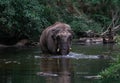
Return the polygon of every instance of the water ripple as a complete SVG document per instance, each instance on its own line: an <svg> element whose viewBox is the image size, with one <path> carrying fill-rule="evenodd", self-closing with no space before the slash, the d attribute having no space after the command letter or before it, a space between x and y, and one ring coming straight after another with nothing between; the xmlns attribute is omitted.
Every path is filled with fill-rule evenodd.
<svg viewBox="0 0 120 83"><path fill-rule="evenodd" d="M52 55L47 57L45 56L35 56L36 60L38 58L66 58L79 59L111 59L112 57L111 56L99 55L86 55L81 53L81 54L76 53L72 52L71 52L67 55L62 55L64 56L56 55Z"/></svg>

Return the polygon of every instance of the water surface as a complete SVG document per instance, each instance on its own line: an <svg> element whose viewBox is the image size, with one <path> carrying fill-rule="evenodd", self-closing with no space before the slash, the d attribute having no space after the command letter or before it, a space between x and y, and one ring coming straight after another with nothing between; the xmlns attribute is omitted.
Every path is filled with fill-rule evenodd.
<svg viewBox="0 0 120 83"><path fill-rule="evenodd" d="M39 47L29 48L1 48L0 51L0 83L100 83L99 80L91 76L95 76L99 74L99 72L100 72L109 66L116 56L116 55L119 51L119 48L115 45L79 45L77 44L72 46L72 50L69 55L62 56L54 55L50 55L44 56L46 55L42 54ZM112 81L108 83L113 83Z"/></svg>

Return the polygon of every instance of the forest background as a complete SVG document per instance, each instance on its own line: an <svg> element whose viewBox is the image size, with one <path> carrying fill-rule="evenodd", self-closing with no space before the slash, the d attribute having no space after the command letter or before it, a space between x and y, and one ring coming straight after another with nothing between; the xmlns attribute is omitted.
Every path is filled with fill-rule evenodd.
<svg viewBox="0 0 120 83"><path fill-rule="evenodd" d="M58 21L64 22L70 25L75 33L75 37L78 38L80 37L82 32L89 30L92 30L98 33L102 33L103 32L108 28L111 23L111 22L115 21L114 26L119 25L120 23L120 0L0 0L0 43L12 44L13 44L22 39L24 39L26 38L32 41L39 41L39 37L42 31L47 27ZM112 20L114 19L114 17L119 19Z"/></svg>

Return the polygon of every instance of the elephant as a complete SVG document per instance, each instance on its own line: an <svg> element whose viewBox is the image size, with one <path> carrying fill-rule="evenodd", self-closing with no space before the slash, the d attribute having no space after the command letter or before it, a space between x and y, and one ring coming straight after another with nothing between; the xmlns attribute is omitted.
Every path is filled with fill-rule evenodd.
<svg viewBox="0 0 120 83"><path fill-rule="evenodd" d="M71 49L71 45L73 37L73 32L70 26L71 25L69 25L65 23L59 22L57 22L52 25L46 28L42 33L40 37L40 43L41 51L45 54L52 54L65 55L69 54L69 53Z"/></svg>

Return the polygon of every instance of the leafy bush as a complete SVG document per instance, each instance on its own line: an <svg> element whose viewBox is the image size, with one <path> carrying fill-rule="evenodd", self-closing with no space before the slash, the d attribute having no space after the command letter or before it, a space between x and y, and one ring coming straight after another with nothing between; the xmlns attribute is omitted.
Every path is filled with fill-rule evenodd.
<svg viewBox="0 0 120 83"><path fill-rule="evenodd" d="M101 73L102 78L105 79L119 79L120 77L120 64L116 64L112 66Z"/></svg>
<svg viewBox="0 0 120 83"><path fill-rule="evenodd" d="M87 30L92 30L96 32L100 33L100 32L102 28L100 24L95 22L91 19L89 19L85 16L80 16L82 17L75 17L71 23L70 24L76 34L82 32L89 31ZM80 37L79 35L78 37Z"/></svg>
<svg viewBox="0 0 120 83"><path fill-rule="evenodd" d="M120 79L120 56L118 55L117 59L116 57L116 62L111 65L111 66L100 73L100 75L101 75L103 80L105 80L109 79L107 80L112 79L116 80Z"/></svg>
<svg viewBox="0 0 120 83"><path fill-rule="evenodd" d="M55 21L55 17L53 17L54 15L54 10L53 10L50 8L46 6L39 4L38 0L0 0L0 13L1 11L0 15L1 19L0 17L0 32L3 32L9 35L6 36L13 38L12 37L17 39L17 40L23 37L29 38L32 39L38 38L38 37L40 33L44 28L48 26ZM5 34L1 34L2 37Z"/></svg>
<svg viewBox="0 0 120 83"><path fill-rule="evenodd" d="M8 38L12 38L11 40L13 39L18 40L24 37L34 40L38 38L43 29L52 24L56 21L61 21L70 24L72 28L75 32L76 34L82 31L90 30L90 29L94 31L99 32L104 28L107 28L110 23L112 18L112 14L116 12L116 11L120 12L120 1L118 0L78 0L80 1L74 0L56 0L58 1L50 0L0 0L0 38L3 37Z"/></svg>

